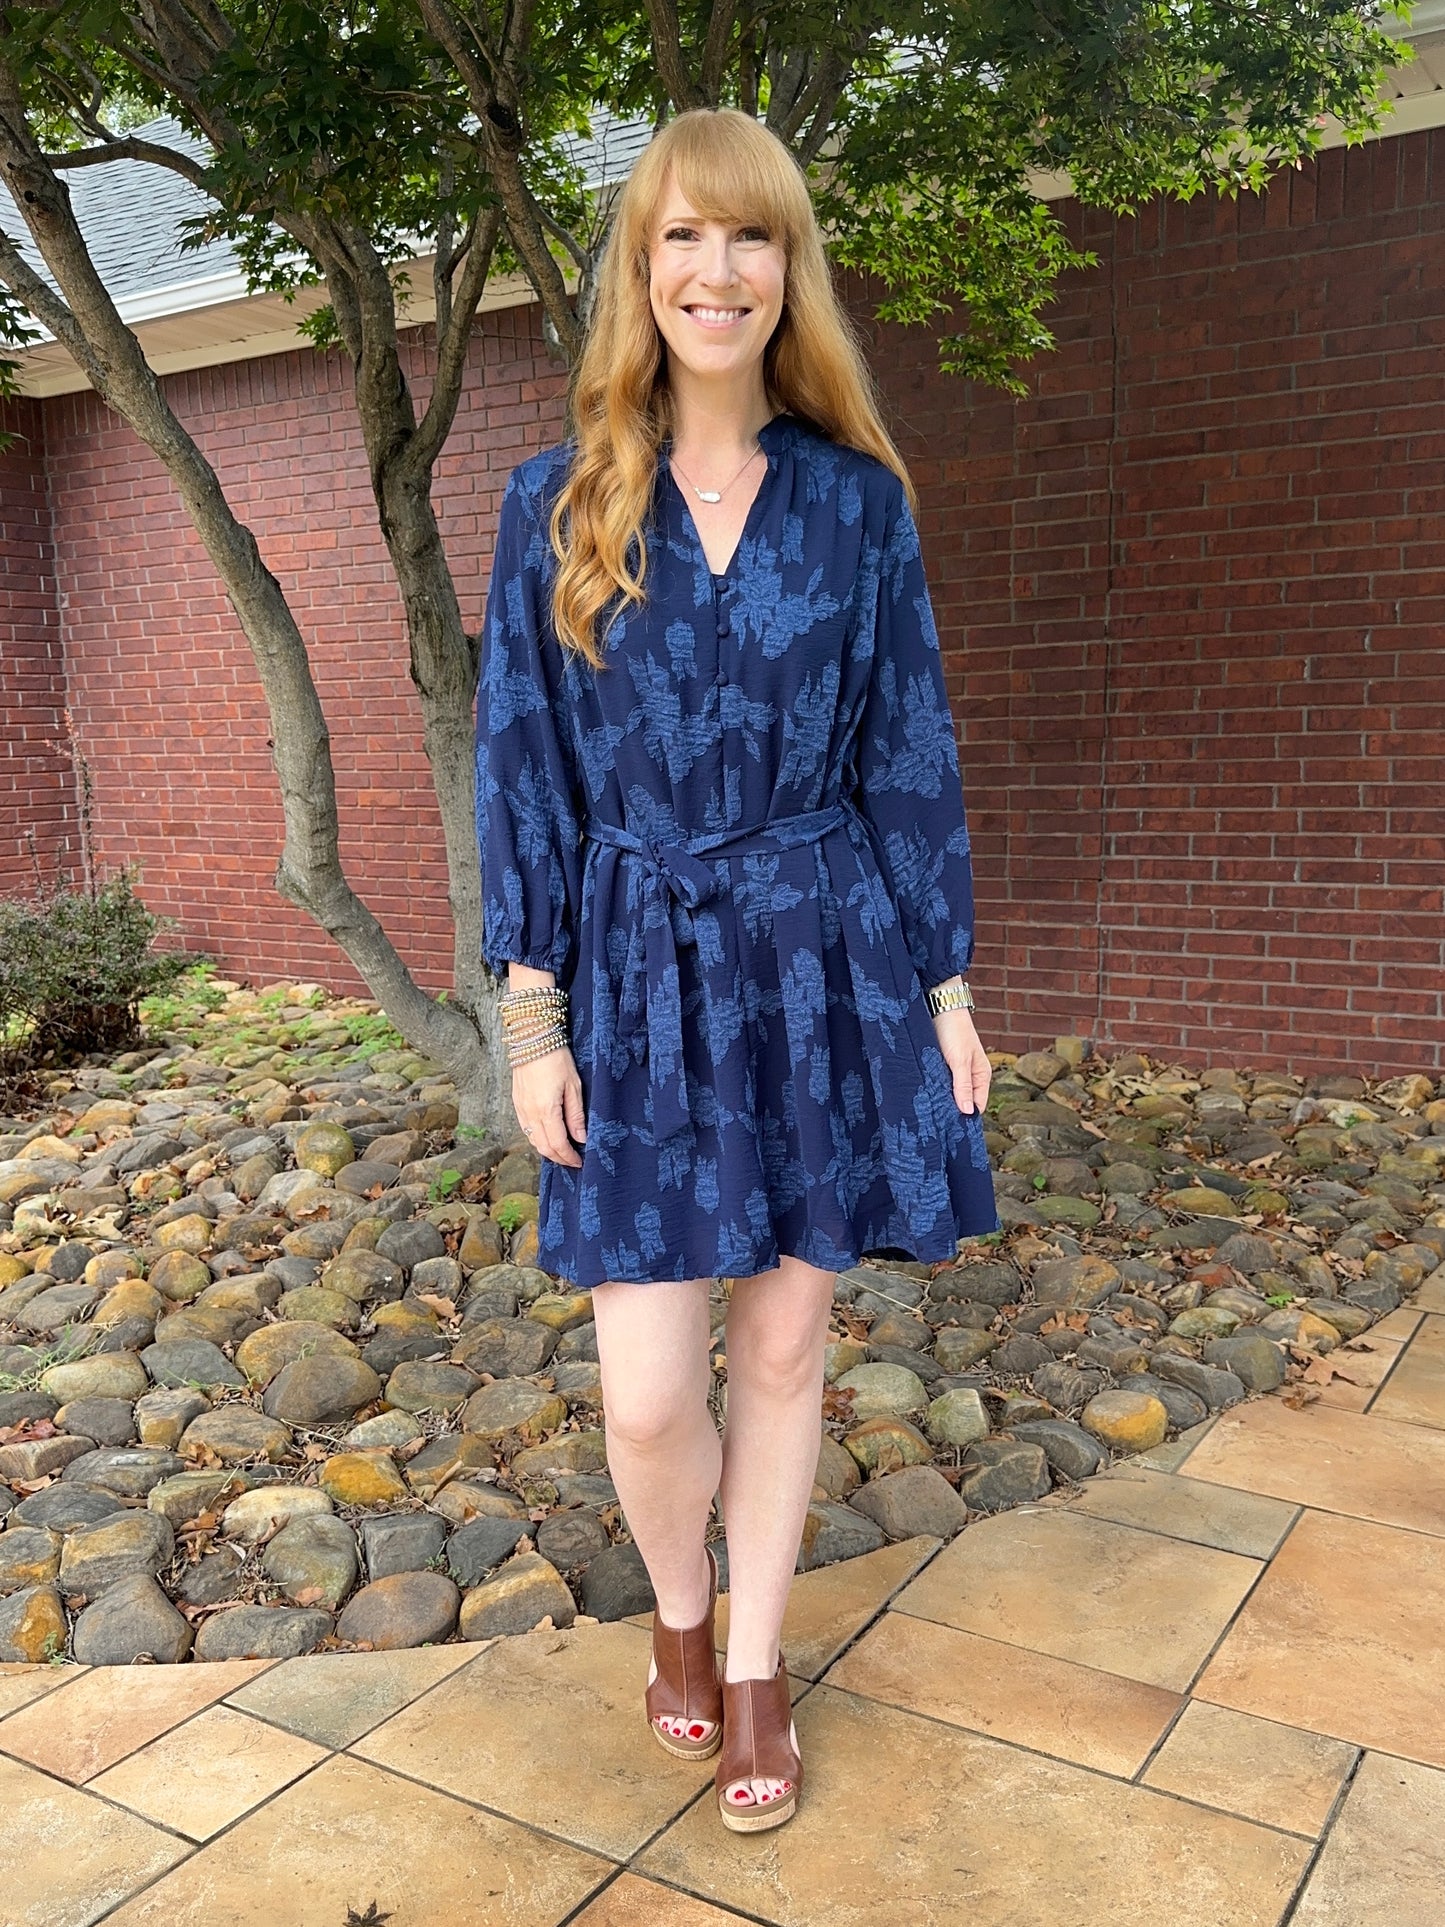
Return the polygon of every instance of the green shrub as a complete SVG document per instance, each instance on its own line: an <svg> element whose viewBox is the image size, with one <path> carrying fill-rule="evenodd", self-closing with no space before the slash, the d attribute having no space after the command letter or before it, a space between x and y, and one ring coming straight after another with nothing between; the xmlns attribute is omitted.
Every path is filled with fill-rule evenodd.
<svg viewBox="0 0 1445 1927"><path fill-rule="evenodd" d="M140 999L173 984L194 959L154 949L155 940L168 925L146 909L135 894L131 874L123 872L91 890L62 886L30 900L0 900L0 1068L11 1072L66 1063L93 1052L124 1050L138 1038Z"/></svg>

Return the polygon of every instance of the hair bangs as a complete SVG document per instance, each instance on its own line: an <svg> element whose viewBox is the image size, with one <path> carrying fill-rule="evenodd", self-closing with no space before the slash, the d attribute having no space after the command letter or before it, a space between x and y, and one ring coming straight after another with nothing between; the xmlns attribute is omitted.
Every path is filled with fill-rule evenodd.
<svg viewBox="0 0 1445 1927"><path fill-rule="evenodd" d="M674 137L667 145L666 162L678 189L701 218L738 223L757 223L791 252L810 212L807 188L793 158L760 125L740 119L743 123L701 124L680 118L669 130ZM654 206L651 217L656 221L661 207ZM666 177L658 183L659 203Z"/></svg>

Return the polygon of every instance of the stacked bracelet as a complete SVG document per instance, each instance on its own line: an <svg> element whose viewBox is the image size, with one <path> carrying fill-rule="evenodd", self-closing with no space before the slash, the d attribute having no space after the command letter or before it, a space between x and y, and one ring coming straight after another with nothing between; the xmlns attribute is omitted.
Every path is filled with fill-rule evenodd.
<svg viewBox="0 0 1445 1927"><path fill-rule="evenodd" d="M499 1004L510 1064L514 1067L540 1057L568 1044L568 992L556 986L531 986L503 992Z"/></svg>

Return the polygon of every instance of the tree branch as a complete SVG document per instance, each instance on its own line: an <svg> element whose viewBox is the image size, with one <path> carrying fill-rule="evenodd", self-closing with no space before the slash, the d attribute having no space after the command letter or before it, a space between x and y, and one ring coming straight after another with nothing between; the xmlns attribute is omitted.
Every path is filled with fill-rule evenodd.
<svg viewBox="0 0 1445 1927"><path fill-rule="evenodd" d="M103 165L114 161L131 160L157 166L176 173L204 192L208 192L206 170L203 164L164 146L130 136L113 136L97 146L44 156L45 162L57 172Z"/></svg>
<svg viewBox="0 0 1445 1927"><path fill-rule="evenodd" d="M699 91L704 104L714 107L718 104L725 74L733 27L737 18L738 0L714 0L703 48L699 77Z"/></svg>
<svg viewBox="0 0 1445 1927"><path fill-rule="evenodd" d="M706 104L702 93L689 71L682 47L680 21L674 0L645 0L659 76L674 108L679 112Z"/></svg>

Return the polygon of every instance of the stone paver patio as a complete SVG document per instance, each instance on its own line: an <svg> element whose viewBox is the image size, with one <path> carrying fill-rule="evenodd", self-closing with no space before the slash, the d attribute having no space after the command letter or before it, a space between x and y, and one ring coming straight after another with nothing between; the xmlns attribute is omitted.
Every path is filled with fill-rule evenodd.
<svg viewBox="0 0 1445 1927"><path fill-rule="evenodd" d="M737 1919L793 1927L934 1926L974 1917L1005 1927L1439 1927L1445 1890L1445 1306L1436 1292L1373 1327L1382 1363L1375 1385L1333 1383L1300 1410L1276 1396L1251 1401L1073 1491L973 1523L947 1546L919 1538L798 1578L784 1637L809 1779L797 1820L755 1839L723 1831L711 1800L711 1769L671 1761L647 1738L640 1706L648 1645L645 1619L430 1649L162 1668L0 1668L0 1890L6 1927L333 1927L385 1919L394 1927L709 1927Z"/></svg>

